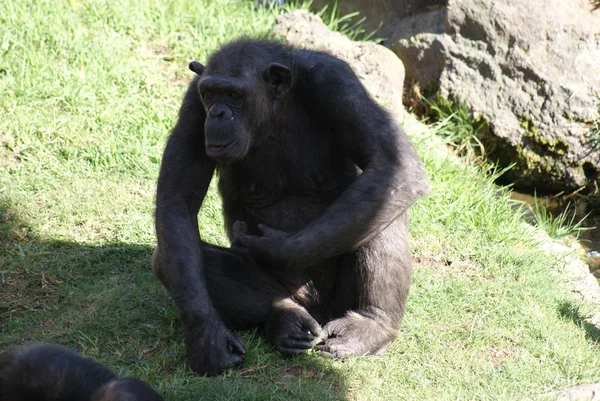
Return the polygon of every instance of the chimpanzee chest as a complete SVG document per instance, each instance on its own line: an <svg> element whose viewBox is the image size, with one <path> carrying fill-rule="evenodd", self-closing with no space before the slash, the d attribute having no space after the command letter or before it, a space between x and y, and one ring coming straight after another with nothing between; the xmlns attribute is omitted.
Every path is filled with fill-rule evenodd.
<svg viewBox="0 0 600 401"><path fill-rule="evenodd" d="M285 148L275 142L266 144L257 151L250 153L246 159L235 168L230 168L220 173L220 187L226 216L226 220L244 220L251 226L261 223L286 232L296 231L318 217L335 201L357 176L355 164L340 152L333 152L325 142L313 141L312 147L293 141L288 141Z"/></svg>
<svg viewBox="0 0 600 401"><path fill-rule="evenodd" d="M242 185L242 191L239 201L241 206L251 219L259 223L264 223L274 228L285 231L294 231L299 229L322 214L341 193L340 183L332 177L324 178L325 174L315 176L281 177L276 183L254 182L250 181Z"/></svg>

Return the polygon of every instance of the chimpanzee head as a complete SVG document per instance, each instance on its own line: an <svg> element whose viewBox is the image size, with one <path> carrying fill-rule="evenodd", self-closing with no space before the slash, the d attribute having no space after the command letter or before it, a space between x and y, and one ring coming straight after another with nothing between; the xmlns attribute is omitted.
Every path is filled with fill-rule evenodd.
<svg viewBox="0 0 600 401"><path fill-rule="evenodd" d="M260 139L266 136L269 126L273 124L278 104L291 85L292 75L291 69L282 64L267 61L270 57L252 55L248 50L238 52L234 47L224 47L212 56L206 67L194 60L190 63L189 68L201 77L198 81L198 91L206 112L205 128L206 152L208 156L220 162L229 162L242 159L253 146L257 145Z"/></svg>

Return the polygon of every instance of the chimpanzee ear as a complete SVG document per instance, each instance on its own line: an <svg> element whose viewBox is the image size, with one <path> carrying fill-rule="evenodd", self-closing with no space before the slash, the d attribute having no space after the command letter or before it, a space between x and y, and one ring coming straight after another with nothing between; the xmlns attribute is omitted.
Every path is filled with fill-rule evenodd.
<svg viewBox="0 0 600 401"><path fill-rule="evenodd" d="M189 65L189 69L194 72L198 75L202 75L202 73L204 69L204 67L200 62L196 61L192 61Z"/></svg>
<svg viewBox="0 0 600 401"><path fill-rule="evenodd" d="M284 88L288 88L291 84L292 78L292 74L291 70L287 67L281 64L275 63L271 63L263 73L263 79L268 83L275 87Z"/></svg>

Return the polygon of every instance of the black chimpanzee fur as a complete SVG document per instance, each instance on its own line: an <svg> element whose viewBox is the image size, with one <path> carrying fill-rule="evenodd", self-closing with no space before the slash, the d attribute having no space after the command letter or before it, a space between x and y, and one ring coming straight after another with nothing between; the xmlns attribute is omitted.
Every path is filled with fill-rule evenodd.
<svg viewBox="0 0 600 401"><path fill-rule="evenodd" d="M152 268L172 296L182 317L190 367L198 373L216 374L244 359L245 350L241 338L229 331L264 326L268 338L283 354L295 354L311 348L317 335L323 338L315 347L329 357L375 354L383 350L395 337L404 312L411 278L411 260L408 243L408 208L428 190L422 163L403 132L369 95L346 63L324 52L298 49L273 41L241 39L225 45L211 56L206 66L194 61L189 66L196 74L183 100L178 120L166 145L158 183L156 206L157 245ZM216 168L218 174L226 229L233 246L223 249L200 240L197 215Z"/></svg>
<svg viewBox="0 0 600 401"><path fill-rule="evenodd" d="M147 384L139 379L117 377L112 371L88 358L84 358L64 348L51 345L35 345L22 347L14 347L0 353L0 401L162 401L162 397Z"/></svg>

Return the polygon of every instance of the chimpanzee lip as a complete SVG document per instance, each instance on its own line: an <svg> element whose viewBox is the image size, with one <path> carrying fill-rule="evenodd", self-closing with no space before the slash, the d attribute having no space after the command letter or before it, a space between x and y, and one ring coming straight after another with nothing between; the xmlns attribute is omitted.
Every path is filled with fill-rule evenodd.
<svg viewBox="0 0 600 401"><path fill-rule="evenodd" d="M233 141L228 143L222 144L206 144L207 150L211 155L216 155L220 153L228 147L235 141Z"/></svg>

